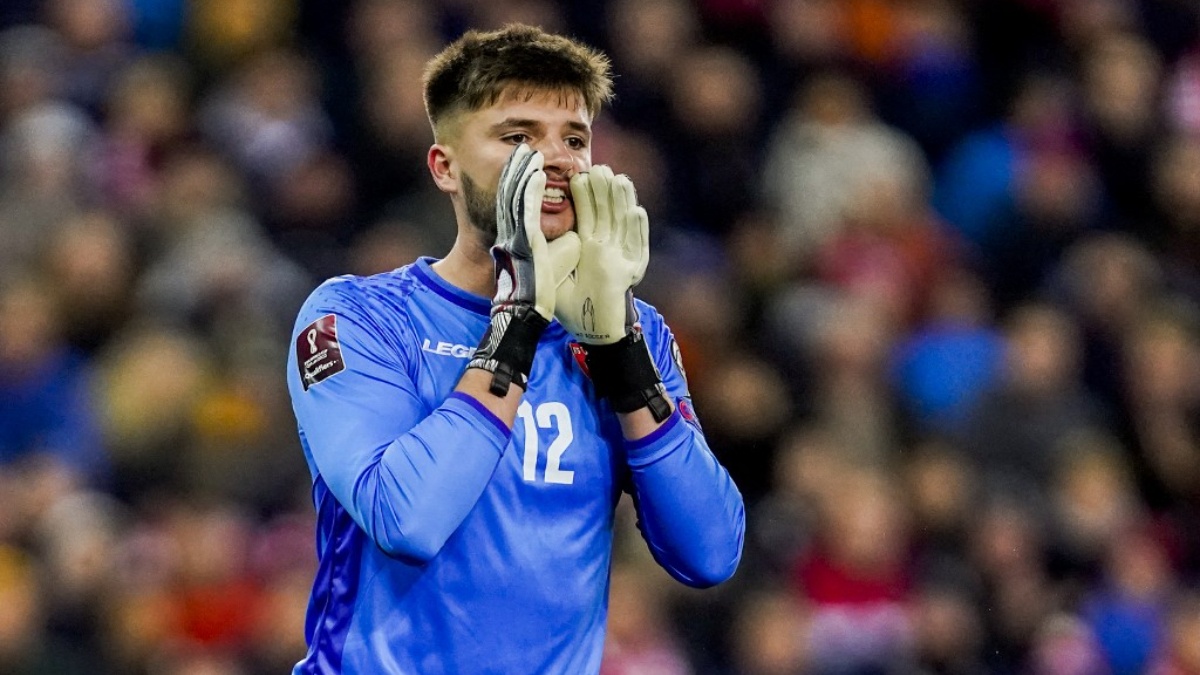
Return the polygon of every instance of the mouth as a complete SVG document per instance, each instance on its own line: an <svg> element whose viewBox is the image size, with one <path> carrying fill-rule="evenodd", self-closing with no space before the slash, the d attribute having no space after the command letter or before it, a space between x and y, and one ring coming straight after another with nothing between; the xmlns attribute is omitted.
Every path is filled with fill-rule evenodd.
<svg viewBox="0 0 1200 675"><path fill-rule="evenodd" d="M550 204L558 204L563 202L567 196L563 189L556 187L547 187L544 192L543 202Z"/></svg>
<svg viewBox="0 0 1200 675"><path fill-rule="evenodd" d="M563 188L557 187L547 187L544 192L542 204L542 213L560 213L570 207L571 203L567 193Z"/></svg>

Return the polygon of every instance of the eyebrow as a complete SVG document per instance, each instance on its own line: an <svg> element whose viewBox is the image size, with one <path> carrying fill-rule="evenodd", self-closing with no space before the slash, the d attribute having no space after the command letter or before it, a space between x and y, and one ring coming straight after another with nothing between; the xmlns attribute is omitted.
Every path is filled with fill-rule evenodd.
<svg viewBox="0 0 1200 675"><path fill-rule="evenodd" d="M524 129L541 131L545 129L546 125L541 121L524 118L515 118L509 117L491 126L489 130L493 133L498 133L506 129ZM589 126L583 123L576 121L570 121L565 124L568 128L589 138L591 137L591 130Z"/></svg>
<svg viewBox="0 0 1200 675"><path fill-rule="evenodd" d="M587 125L577 121L571 121L567 123L567 127L589 138L591 137L591 128Z"/></svg>

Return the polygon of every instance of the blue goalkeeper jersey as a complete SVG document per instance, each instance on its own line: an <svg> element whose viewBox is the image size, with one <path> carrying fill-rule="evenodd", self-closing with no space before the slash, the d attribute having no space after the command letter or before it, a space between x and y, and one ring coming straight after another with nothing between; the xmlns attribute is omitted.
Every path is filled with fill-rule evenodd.
<svg viewBox="0 0 1200 675"><path fill-rule="evenodd" d="M730 577L740 560L745 515L739 492L707 446L692 410L674 339L655 309L639 301L643 331L677 411L647 439L624 441L614 412L597 397L572 337L553 321L538 344L529 384L512 431L474 398L453 391L488 324L490 301L450 286L422 259L397 271L368 277L339 277L325 282L309 296L297 319L288 367L288 383L301 441L313 480L319 563L305 623L309 652L293 673L430 675L475 673L565 675L598 673L604 638L614 510L623 489L634 497L640 530L656 560L675 578L690 586L707 587Z"/></svg>

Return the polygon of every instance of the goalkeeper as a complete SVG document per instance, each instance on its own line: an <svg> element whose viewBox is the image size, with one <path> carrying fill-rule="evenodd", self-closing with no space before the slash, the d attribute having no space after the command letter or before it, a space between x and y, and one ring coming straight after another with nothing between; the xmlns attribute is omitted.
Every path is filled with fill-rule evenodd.
<svg viewBox="0 0 1200 675"><path fill-rule="evenodd" d="M467 34L429 61L423 90L435 140L426 160L434 182L452 200L457 222L457 240L443 260L422 259L388 274L330 279L311 294L296 321L287 379L313 484L319 561L305 624L309 651L294 673L438 675L444 673L597 674L604 640L614 510L622 491L633 495L640 531L658 563L687 586L708 587L732 576L741 554L745 518L741 495L712 454L687 403L687 386L672 335L657 312L631 295L648 265L648 224L629 180L591 162L592 120L612 92L606 57L571 40L518 25L497 32Z"/></svg>

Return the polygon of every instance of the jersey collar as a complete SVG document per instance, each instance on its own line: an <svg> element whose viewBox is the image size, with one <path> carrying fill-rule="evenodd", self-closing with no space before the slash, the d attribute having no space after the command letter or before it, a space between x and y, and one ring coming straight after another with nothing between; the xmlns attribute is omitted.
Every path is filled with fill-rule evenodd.
<svg viewBox="0 0 1200 675"><path fill-rule="evenodd" d="M434 257L419 257L413 267L413 272L416 277L438 295L451 302L473 312L487 317L490 313L491 303L489 299L466 291L450 284L441 277L432 269L431 264L438 261Z"/></svg>
<svg viewBox="0 0 1200 675"><path fill-rule="evenodd" d="M431 257L419 257L411 268L414 276L436 294L456 305L486 318L490 316L491 300L487 298L466 291L450 284L437 274L430 266L439 259ZM565 330L557 320L553 320L547 330L543 333L542 340L551 339L557 339L565 334Z"/></svg>

